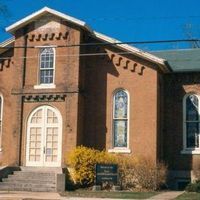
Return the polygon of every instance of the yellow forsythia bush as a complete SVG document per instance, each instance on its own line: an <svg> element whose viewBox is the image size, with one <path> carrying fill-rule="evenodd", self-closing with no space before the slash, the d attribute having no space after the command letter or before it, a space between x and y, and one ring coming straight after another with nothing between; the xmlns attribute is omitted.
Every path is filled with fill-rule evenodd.
<svg viewBox="0 0 200 200"><path fill-rule="evenodd" d="M88 186L94 183L95 175L95 165L99 163L110 164L118 164L119 180L119 184L121 185L122 189L131 190L136 188L141 189L155 190L157 189L166 182L167 170L166 166L164 164L160 163L155 164L151 159L143 157L130 156L126 156L117 154L111 154L104 151L94 150L96 149L88 148L83 146L79 146L71 152L67 159L67 163L70 169L70 173L74 181L78 184L84 186Z"/></svg>
<svg viewBox="0 0 200 200"><path fill-rule="evenodd" d="M72 179L77 183L84 186L90 185L94 183L95 175L95 165L99 163L116 163L116 156L115 156L104 151L94 150L96 149L88 148L83 146L79 146L70 153L67 160L67 163L71 170Z"/></svg>

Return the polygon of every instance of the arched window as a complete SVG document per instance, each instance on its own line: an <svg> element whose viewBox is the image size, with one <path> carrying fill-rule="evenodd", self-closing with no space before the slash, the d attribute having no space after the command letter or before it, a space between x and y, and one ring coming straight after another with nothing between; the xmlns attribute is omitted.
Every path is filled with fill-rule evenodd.
<svg viewBox="0 0 200 200"><path fill-rule="evenodd" d="M114 93L113 102L113 147L116 148L128 148L128 112L129 102L128 93L124 90L123 89L119 89Z"/></svg>
<svg viewBox="0 0 200 200"><path fill-rule="evenodd" d="M2 127L3 113L3 97L0 93L0 152L2 148Z"/></svg>
<svg viewBox="0 0 200 200"><path fill-rule="evenodd" d="M184 108L184 116L183 120L184 126L184 146L185 150L192 150L199 149L199 138L200 140L199 133L200 124L199 109L199 98L197 95L193 94L187 94L184 98L183 104Z"/></svg>
<svg viewBox="0 0 200 200"><path fill-rule="evenodd" d="M50 47L45 47L47 48L42 48L40 52L40 69L39 80L40 84L53 84L54 82L54 71L55 65L54 67L55 57L55 51L54 49Z"/></svg>

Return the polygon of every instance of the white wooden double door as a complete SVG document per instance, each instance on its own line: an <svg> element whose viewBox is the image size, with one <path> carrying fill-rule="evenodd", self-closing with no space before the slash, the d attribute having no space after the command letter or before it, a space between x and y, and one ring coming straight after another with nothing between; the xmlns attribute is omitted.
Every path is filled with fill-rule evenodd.
<svg viewBox="0 0 200 200"><path fill-rule="evenodd" d="M60 112L56 109L52 107L48 106L42 106L35 109L30 115L28 119L27 126L27 132L26 155L26 166L34 166L55 167L61 167L61 161L62 139L62 118Z"/></svg>

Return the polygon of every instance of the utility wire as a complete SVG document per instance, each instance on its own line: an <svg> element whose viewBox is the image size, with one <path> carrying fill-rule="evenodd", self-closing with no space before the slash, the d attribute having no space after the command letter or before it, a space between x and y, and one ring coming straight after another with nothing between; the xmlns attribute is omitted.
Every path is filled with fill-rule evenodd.
<svg viewBox="0 0 200 200"><path fill-rule="evenodd" d="M77 57L81 56L79 57L90 56L99 56L108 55L108 53L104 52L100 52L102 53L93 53L77 54L71 54L65 55L67 54L61 55L57 55L54 57ZM115 52L119 55L122 55L131 54L134 52L128 51L124 51L122 52ZM16 59L28 58L33 59L33 58L37 58L40 56L23 56L15 58ZM0 57L0 60L6 60L11 59L11 57Z"/></svg>
<svg viewBox="0 0 200 200"><path fill-rule="evenodd" d="M128 20L132 21L139 20L154 20L171 19L171 20L175 19L192 18L200 18L200 16L198 15L191 15L187 16L156 16L140 17L126 17L122 16L116 17L102 17L90 18L86 18L86 17L84 18L88 21L106 21L110 20L111 21ZM18 20L12 19L0 19L0 21L7 22L15 22ZM43 22L41 21L47 22L43 19L39 19L35 20L32 21L38 21ZM61 21L67 21L69 20L61 19Z"/></svg>
<svg viewBox="0 0 200 200"><path fill-rule="evenodd" d="M90 46L109 46L125 44L150 44L167 43L184 42L199 42L200 40L200 39L182 39L178 40L166 40L150 41L139 41L119 42L115 42L111 43L109 42L93 43L83 43L79 44L63 45L54 45L48 47L60 48L71 47ZM36 48L41 47L42 49L42 46L9 46L1 47L0 45L0 49L4 49L17 48ZM49 46L44 46L45 48Z"/></svg>

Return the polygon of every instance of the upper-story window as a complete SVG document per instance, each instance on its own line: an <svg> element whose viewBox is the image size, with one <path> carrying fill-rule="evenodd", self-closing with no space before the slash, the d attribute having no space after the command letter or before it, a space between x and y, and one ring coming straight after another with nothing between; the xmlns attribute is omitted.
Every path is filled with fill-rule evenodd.
<svg viewBox="0 0 200 200"><path fill-rule="evenodd" d="M49 48L42 48L40 54L40 80L40 84L53 84L54 82L54 74L55 62L55 50L53 48L47 47Z"/></svg>
<svg viewBox="0 0 200 200"><path fill-rule="evenodd" d="M200 110L199 101L200 97L194 94L186 94L183 100L183 124L184 136L183 140L184 146L184 152L182 153L188 153L186 152L193 153L200 153L200 136L199 138L200 132L200 118L199 113L200 115Z"/></svg>
<svg viewBox="0 0 200 200"><path fill-rule="evenodd" d="M113 148L116 149L127 149L128 147L128 133L129 115L129 100L127 91L126 91L123 89L119 89L115 91L113 98Z"/></svg>
<svg viewBox="0 0 200 200"><path fill-rule="evenodd" d="M3 97L0 93L0 152L2 148L2 127L3 113Z"/></svg>

